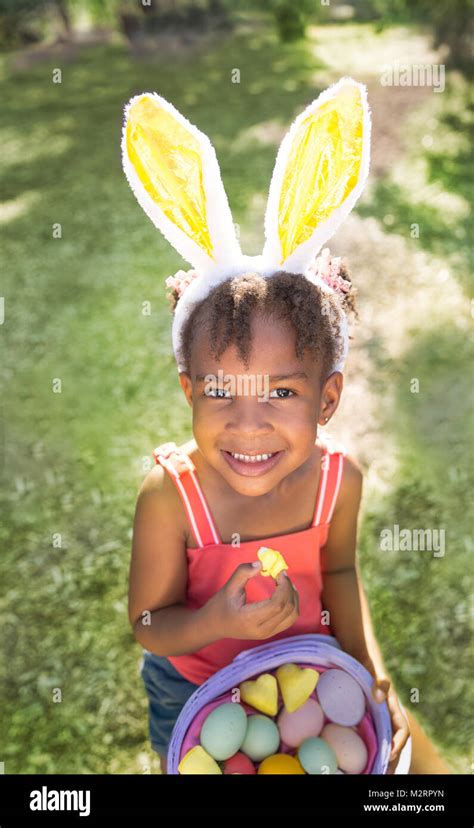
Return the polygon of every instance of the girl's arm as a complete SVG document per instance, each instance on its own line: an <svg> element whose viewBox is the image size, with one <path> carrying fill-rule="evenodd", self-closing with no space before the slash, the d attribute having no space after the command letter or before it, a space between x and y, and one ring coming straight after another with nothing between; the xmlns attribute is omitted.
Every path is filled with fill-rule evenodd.
<svg viewBox="0 0 474 828"><path fill-rule="evenodd" d="M128 610L135 637L144 648L157 655L172 656L194 652L218 639L220 635L207 617L206 606L194 611L185 606L187 574L185 519L178 493L169 477L161 466L156 465L147 476L140 489L136 506L130 569Z"/></svg>

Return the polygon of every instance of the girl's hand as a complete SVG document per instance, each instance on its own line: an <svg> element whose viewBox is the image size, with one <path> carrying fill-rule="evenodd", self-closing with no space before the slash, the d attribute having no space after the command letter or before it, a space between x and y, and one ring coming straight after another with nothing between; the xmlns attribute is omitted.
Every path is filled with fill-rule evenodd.
<svg viewBox="0 0 474 828"><path fill-rule="evenodd" d="M219 637L255 640L267 639L288 628L295 622L299 615L298 593L287 575L284 571L278 575L275 591L270 599L246 604L245 583L259 573L262 567L260 560L254 563L240 564L227 582L206 604L204 608L209 620Z"/></svg>
<svg viewBox="0 0 474 828"><path fill-rule="evenodd" d="M399 759L401 751L407 741L410 734L408 723L400 707L397 695L388 677L376 674L372 665L372 669L368 668L375 677L372 689L372 694L375 700L380 703L386 701L390 712L392 728L392 748L388 764L387 774L393 774Z"/></svg>

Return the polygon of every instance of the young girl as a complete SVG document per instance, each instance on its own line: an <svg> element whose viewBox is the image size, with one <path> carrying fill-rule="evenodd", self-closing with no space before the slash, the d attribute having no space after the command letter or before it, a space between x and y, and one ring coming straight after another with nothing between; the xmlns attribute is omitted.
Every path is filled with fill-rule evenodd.
<svg viewBox="0 0 474 828"><path fill-rule="evenodd" d="M278 154L266 216L266 244L261 258L241 255L210 141L159 96L140 95L129 103L123 138L124 169L138 199L152 220L196 269L167 279L174 303L173 342L181 387L192 410L193 439L181 447L168 442L154 450L156 465L141 485L136 509L130 577L129 616L136 638L145 650L141 672L149 696L150 738L166 773L166 756L171 733L183 705L196 688L241 652L269 641L305 633L332 634L344 650L363 663L374 677L373 694L377 701L387 700L394 730L389 772L393 774L402 756L404 771L414 773L449 772L414 718L402 709L376 643L356 560L357 526L363 476L355 459L321 430L339 407L348 342L347 313L355 311L352 286L346 269L326 251L315 261L315 254L349 212L362 189L367 175L370 121L364 86L345 78L321 96L297 118ZM280 550L289 568L274 579L261 576L257 552L262 545Z"/></svg>

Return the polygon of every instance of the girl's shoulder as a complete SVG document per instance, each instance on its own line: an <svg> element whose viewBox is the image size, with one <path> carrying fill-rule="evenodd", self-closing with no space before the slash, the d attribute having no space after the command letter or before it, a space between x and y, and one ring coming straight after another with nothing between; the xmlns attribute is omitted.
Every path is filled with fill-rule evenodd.
<svg viewBox="0 0 474 828"><path fill-rule="evenodd" d="M360 464L354 456L347 449L344 443L326 432L319 432L316 441L316 447L319 448L321 459L325 450L330 454L342 454L344 458L342 470L342 476L334 512L334 516L339 512L345 510L350 504L354 505L360 500L363 481L363 471Z"/></svg>
<svg viewBox="0 0 474 828"><path fill-rule="evenodd" d="M161 492L174 491L175 487L172 483L171 476L160 463L155 461L155 463L144 479L142 487L150 491ZM194 461L193 456L195 457L198 451L197 445L194 439L192 439L181 445L176 445L176 450L181 454L187 455L190 459ZM171 488L167 485L171 482Z"/></svg>
<svg viewBox="0 0 474 828"><path fill-rule="evenodd" d="M334 518L339 511L344 512L352 506L358 507L362 495L363 479L363 470L357 459L351 454L345 451L343 469L341 482L334 513Z"/></svg>
<svg viewBox="0 0 474 828"><path fill-rule="evenodd" d="M165 515L175 521L176 528L179 533L185 535L187 526L185 513L183 507L182 501L172 477L158 461L153 466L143 480L138 493L138 502L148 501L149 507L155 512L157 520ZM180 453L186 454L192 459L192 454L198 449L194 439L177 447Z"/></svg>

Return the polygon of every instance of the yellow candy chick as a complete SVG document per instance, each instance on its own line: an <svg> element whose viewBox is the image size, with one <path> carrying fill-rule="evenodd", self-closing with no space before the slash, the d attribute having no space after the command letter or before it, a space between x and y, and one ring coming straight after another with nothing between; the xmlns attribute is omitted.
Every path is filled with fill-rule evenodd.
<svg viewBox="0 0 474 828"><path fill-rule="evenodd" d="M264 576L272 576L275 580L279 573L289 568L281 553L279 551L266 547L260 547L257 553L257 555L263 566L263 568L260 573Z"/></svg>

